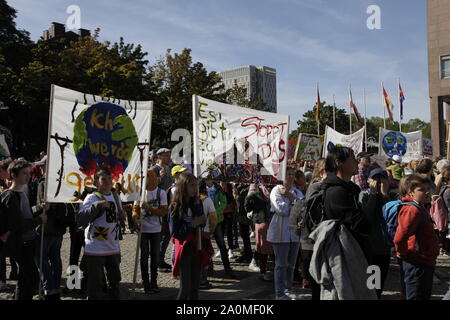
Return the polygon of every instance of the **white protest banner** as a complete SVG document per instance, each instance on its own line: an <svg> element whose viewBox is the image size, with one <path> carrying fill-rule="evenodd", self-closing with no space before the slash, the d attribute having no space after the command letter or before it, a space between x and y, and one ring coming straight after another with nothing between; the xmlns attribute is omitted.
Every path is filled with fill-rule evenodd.
<svg viewBox="0 0 450 320"><path fill-rule="evenodd" d="M364 127L354 133L350 135L345 135L340 133L336 131L327 125L325 133L325 142L323 148L323 155L324 159L327 156L328 150L331 146L343 146L351 148L354 152L356 157L358 153L363 151L364 131Z"/></svg>
<svg viewBox="0 0 450 320"><path fill-rule="evenodd" d="M0 160L6 158L10 158L10 154L8 146L6 142L5 135L0 135Z"/></svg>
<svg viewBox="0 0 450 320"><path fill-rule="evenodd" d="M105 165L111 169L113 180L113 186L121 192L121 200L126 201L140 200L143 185L147 170L153 103L149 101L135 101L115 99L87 94L52 85L52 89L49 124L49 131L45 201L58 203L76 202L80 200L78 196L74 196L74 192L82 192L86 187L93 187L93 174L99 165Z"/></svg>
<svg viewBox="0 0 450 320"><path fill-rule="evenodd" d="M409 133L404 133L397 131L393 131L380 128L380 136L379 141L380 145L379 150L379 155L383 155L387 157L391 158L395 155L400 155L402 158L402 162L408 162L412 160L419 160L423 158L422 131L417 131Z"/></svg>
<svg viewBox="0 0 450 320"><path fill-rule="evenodd" d="M320 136L311 134L305 134L301 133L299 136L296 148L295 155L295 160L318 160L321 158L322 148L322 142Z"/></svg>
<svg viewBox="0 0 450 320"><path fill-rule="evenodd" d="M284 180L287 163L289 120L289 116L249 109L218 102L193 95L194 170L194 174L199 177L211 173L211 168L216 167L224 177L243 182L253 183L258 182L260 176L271 176L278 180ZM257 166L258 160L262 166L260 173Z"/></svg>

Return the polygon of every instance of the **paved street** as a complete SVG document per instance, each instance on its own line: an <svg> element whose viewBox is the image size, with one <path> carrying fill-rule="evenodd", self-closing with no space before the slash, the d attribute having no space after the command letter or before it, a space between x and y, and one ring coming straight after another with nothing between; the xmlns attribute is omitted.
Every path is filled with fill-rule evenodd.
<svg viewBox="0 0 450 320"><path fill-rule="evenodd" d="M265 282L258 279L258 273L250 272L247 264L231 263L238 278L237 280L225 279L222 264L220 258L214 258L214 276L209 279L214 288L207 290L200 290L200 300L259 300L274 299L273 282ZM122 273L122 282L121 293L122 299L133 299L132 288L135 253L137 235L129 234L124 234L124 239L121 243L122 255L121 269ZM141 277L138 267L138 281L135 299L144 300L175 300L178 291L179 281L172 278L170 273L159 273L158 282L160 289L159 294L145 295L140 281ZM450 275L450 257L439 256L435 282L433 289L433 299L441 299L449 287ZM398 267L393 259L388 277L383 299L390 300L399 300L399 276ZM67 233L63 242L62 255L64 270L68 265L70 240ZM0 300L11 299L16 281L8 281L8 290L0 293ZM295 283L295 290L306 300L311 299L310 291L301 288ZM76 300L82 297L75 295L63 295L62 299ZM166 258L166 262L170 261L171 246L168 248ZM214 249L216 247L213 240Z"/></svg>

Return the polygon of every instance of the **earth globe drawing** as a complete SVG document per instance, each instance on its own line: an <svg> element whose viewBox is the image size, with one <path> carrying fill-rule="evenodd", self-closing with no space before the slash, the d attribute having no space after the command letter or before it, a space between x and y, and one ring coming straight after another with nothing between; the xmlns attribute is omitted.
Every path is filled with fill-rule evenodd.
<svg viewBox="0 0 450 320"><path fill-rule="evenodd" d="M395 155L404 156L407 150L407 140L405 136L400 132L396 132L392 131L390 132L389 132L383 137L382 142L382 147L384 151L389 157L393 157Z"/></svg>
<svg viewBox="0 0 450 320"><path fill-rule="evenodd" d="M99 165L106 166L111 170L113 178L118 178L127 168L132 158L133 153L138 143L138 137L132 120L128 115L124 108L114 104L105 102L101 102L84 109L77 117L74 126L73 147L81 172L91 177Z"/></svg>

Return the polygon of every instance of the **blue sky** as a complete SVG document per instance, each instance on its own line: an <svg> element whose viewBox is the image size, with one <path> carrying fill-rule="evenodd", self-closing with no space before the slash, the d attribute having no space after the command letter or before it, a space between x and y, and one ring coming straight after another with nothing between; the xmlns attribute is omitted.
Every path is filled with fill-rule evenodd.
<svg viewBox="0 0 450 320"><path fill-rule="evenodd" d="M278 112L291 116L291 130L306 111L314 105L316 98L316 83L320 84L321 99L331 103L335 93L337 106L348 108L348 86L352 85L353 98L361 113L364 114L363 89L367 92L367 116L383 116L380 84L382 80L395 107L393 116L398 120L398 102L397 81L400 76L405 96L405 117L430 121L428 90L426 9L426 0L258 0L193 0L189 1L147 0L120 1L116 0L43 0L39 1L19 0L8 0L9 5L18 10L17 26L30 31L32 40L37 40L53 21L65 23L69 15L66 10L69 5L75 4L81 8L81 27L87 29L101 28L100 41L117 41L122 35L127 43L140 43L149 54L148 59L152 63L169 48L178 53L185 47L191 48L194 60L202 62L208 70L218 71L242 65L270 66L277 69ZM365 24L369 16L366 12L369 5L378 5L381 9L381 30L369 30Z"/></svg>

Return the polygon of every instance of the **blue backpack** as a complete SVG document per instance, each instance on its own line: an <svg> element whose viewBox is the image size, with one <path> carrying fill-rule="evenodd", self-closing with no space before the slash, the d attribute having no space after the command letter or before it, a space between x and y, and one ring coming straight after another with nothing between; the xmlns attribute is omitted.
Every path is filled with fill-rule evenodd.
<svg viewBox="0 0 450 320"><path fill-rule="evenodd" d="M393 247L394 246L393 242L396 232L398 225L398 215L400 210L403 205L410 205L415 207L420 210L420 207L416 203L412 202L404 202L400 200L394 200L396 201L391 201L387 203L383 206L383 214L382 229L385 236L387 242L389 246Z"/></svg>

